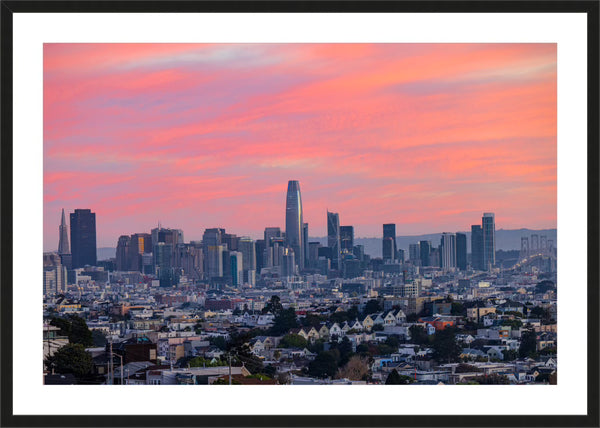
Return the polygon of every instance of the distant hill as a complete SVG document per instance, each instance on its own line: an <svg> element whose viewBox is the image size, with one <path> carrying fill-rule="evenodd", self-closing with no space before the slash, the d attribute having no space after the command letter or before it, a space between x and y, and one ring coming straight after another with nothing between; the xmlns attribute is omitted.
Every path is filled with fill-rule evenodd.
<svg viewBox="0 0 600 428"><path fill-rule="evenodd" d="M521 237L530 237L532 234L545 235L548 240L553 240L555 248L557 245L557 229L534 230L530 229L506 230L501 229L496 231L496 249L505 251L516 250L520 250L521 241ZM408 249L410 244L416 243L422 240L430 240L435 247L439 246L442 233L431 234L411 236L397 236L397 241L398 249L405 249L405 257L408 257ZM355 238L354 245L364 245L365 253L375 257L382 257L382 238ZM98 260L105 260L116 257L116 249L109 247L97 248L97 256ZM310 237L308 242L319 242L323 245L327 245L327 237ZM467 252L471 251L471 232L462 232L467 234Z"/></svg>

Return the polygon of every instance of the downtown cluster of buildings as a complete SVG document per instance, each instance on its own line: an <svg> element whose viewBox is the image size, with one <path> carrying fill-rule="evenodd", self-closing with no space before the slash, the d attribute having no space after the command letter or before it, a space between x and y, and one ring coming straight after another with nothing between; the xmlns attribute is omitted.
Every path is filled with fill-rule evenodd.
<svg viewBox="0 0 600 428"><path fill-rule="evenodd" d="M159 226L148 233L137 233L118 237L115 260L97 263L95 214L88 209L76 209L70 216L70 229L66 226L64 209L59 228L59 252L44 254L45 276L44 280L45 294L64 291L67 283L74 283L85 267L104 266L106 271L127 272L138 272L144 275L154 276L162 287L169 287L181 283L207 282L214 288L265 285L280 281L294 283L304 274L317 274L333 278L339 277L349 279L360 277L364 271L383 271L389 273L400 273L416 267L440 267L446 270L467 270L467 235L463 233L443 233L439 246L434 246L431 241L420 241L409 246L409 257L405 261L405 251L396 246L396 224L383 224L382 258L372 258L364 252L364 246L354 244L354 226L340 224L339 213L327 212L327 243L309 241L309 224L304 222L299 181L289 181L286 202L285 231L278 227L265 227L263 239L255 240L229 233L224 228L207 228L201 241L185 242L183 230L166 228ZM470 266L475 270L488 271L495 266L495 225L493 213L484 213L481 225L472 226L471 242L472 254ZM71 246L69 249L69 229Z"/></svg>
<svg viewBox="0 0 600 428"><path fill-rule="evenodd" d="M90 209L78 209L69 215L69 227L63 210L59 232L58 252L44 253L44 354L48 358L69 342L49 320L76 315L86 320L88 327L105 338L102 346L87 348L94 361L93 373L101 382L140 384L211 383L228 374L224 361L230 341L247 333L247 348L258 362L289 384L349 382L310 374L320 357L345 340L352 352L367 359L369 383L384 383L393 370L417 383L459 383L470 377L481 378L481 373L500 374L513 383L538 383L537 373L556 371L556 271L553 244L544 238L544 251L516 249L511 264L497 263L494 213L483 213L482 223L471 227L471 251L468 255L466 233L443 233L438 246L426 239L410 244L407 255L396 244L396 224L383 224L382 257L371 257L355 242L353 225L340 225L339 213L327 212L327 241L310 239L304 217L299 182L290 180L287 191L285 231L278 227L265 227L263 240L234 235L221 228L207 228L200 241L185 242L183 231L159 226L146 233L119 236L114 259L96 260L96 216ZM434 359L435 336L446 328L458 329L455 342L461 349L456 361L445 364ZM280 319L269 304L275 295L284 309L294 309L296 325L280 329ZM530 329L536 335L530 358L517 359L524 337ZM258 382L254 372L243 365L232 369L239 382ZM302 338L306 344L299 348L286 343L286 337ZM431 339L418 341L413 328L420 327ZM191 359L200 358L205 367L188 367ZM469 373L458 363L470 361Z"/></svg>

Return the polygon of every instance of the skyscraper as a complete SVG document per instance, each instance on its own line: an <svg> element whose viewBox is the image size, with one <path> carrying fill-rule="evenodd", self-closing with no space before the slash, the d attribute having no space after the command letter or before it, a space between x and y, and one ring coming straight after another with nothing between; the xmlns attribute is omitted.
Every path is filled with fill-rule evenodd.
<svg viewBox="0 0 600 428"><path fill-rule="evenodd" d="M420 251L420 245L421 244L418 243L414 244L409 244L409 260L415 264L415 265L420 264L420 256L421 258Z"/></svg>
<svg viewBox="0 0 600 428"><path fill-rule="evenodd" d="M116 271L127 271L130 265L129 260L129 249L131 241L130 236L124 235L119 237L116 250Z"/></svg>
<svg viewBox="0 0 600 428"><path fill-rule="evenodd" d="M343 252L352 254L353 250L354 230L353 226L340 226L340 237L341 251Z"/></svg>
<svg viewBox="0 0 600 428"><path fill-rule="evenodd" d="M58 254L61 255L66 254L70 254L69 244L68 233L65 217L64 209L62 209L61 223L59 227L59 235Z"/></svg>
<svg viewBox="0 0 600 428"><path fill-rule="evenodd" d="M383 227L383 252L382 252L384 260L395 260L397 250L396 235L396 224L384 224Z"/></svg>
<svg viewBox="0 0 600 428"><path fill-rule="evenodd" d="M462 271L466 270L467 266L467 238L466 234L462 233L456 233L456 266Z"/></svg>
<svg viewBox="0 0 600 428"><path fill-rule="evenodd" d="M430 256L433 249L431 241L424 240L419 242L420 258L421 262L421 266L433 266L434 264L431 260Z"/></svg>
<svg viewBox="0 0 600 428"><path fill-rule="evenodd" d="M303 216L302 203L299 182L291 179L288 183L286 202L286 245L294 250L296 261L300 269L304 269L304 254L303 223Z"/></svg>
<svg viewBox="0 0 600 428"><path fill-rule="evenodd" d="M484 250L483 237L483 231L481 225L471 225L471 250L472 254L471 261L472 268L475 270L484 270L484 261L483 254Z"/></svg>
<svg viewBox="0 0 600 428"><path fill-rule="evenodd" d="M282 237L281 236L281 231L279 227L266 227L264 231L264 237L265 243L267 247L272 246L272 238Z"/></svg>
<svg viewBox="0 0 600 428"><path fill-rule="evenodd" d="M456 267L456 235L453 233L443 233L441 239L441 261L442 267L447 269Z"/></svg>
<svg viewBox="0 0 600 428"><path fill-rule="evenodd" d="M488 270L495 265L495 252L496 248L495 237L495 218L494 213L484 213L482 219L483 241L483 261L484 269Z"/></svg>
<svg viewBox="0 0 600 428"><path fill-rule="evenodd" d="M303 223L303 239L304 263L304 267L308 267L309 251L308 246L309 234L308 227L308 223Z"/></svg>
<svg viewBox="0 0 600 428"><path fill-rule="evenodd" d="M340 231L339 214L327 211L327 226L328 242L328 246L331 250L331 268L338 271L341 267L340 258L341 260L340 243Z"/></svg>
<svg viewBox="0 0 600 428"><path fill-rule="evenodd" d="M95 266L97 262L96 243L96 221L95 213L92 213L90 209L76 209L70 216L70 227L72 258L72 267L77 269L86 265Z"/></svg>

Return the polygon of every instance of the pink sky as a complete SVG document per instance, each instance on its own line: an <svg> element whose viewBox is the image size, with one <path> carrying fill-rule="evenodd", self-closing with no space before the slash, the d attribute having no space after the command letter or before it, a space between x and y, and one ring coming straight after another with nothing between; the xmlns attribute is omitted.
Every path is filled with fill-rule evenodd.
<svg viewBox="0 0 600 428"><path fill-rule="evenodd" d="M205 228L222 226L232 233L260 238L265 226L284 226L287 181L300 180L304 212L312 236L326 235L326 209L339 213L341 225L355 225L355 237L382 236L382 223L396 223L398 236L464 230L481 222L482 212L495 212L497 228L556 228L556 44L547 44L77 44L45 44L44 49L44 249L56 250L61 209L89 208L96 213L98 246L115 246L119 235L148 231L160 221L163 226L183 229L186 241L200 239Z"/></svg>

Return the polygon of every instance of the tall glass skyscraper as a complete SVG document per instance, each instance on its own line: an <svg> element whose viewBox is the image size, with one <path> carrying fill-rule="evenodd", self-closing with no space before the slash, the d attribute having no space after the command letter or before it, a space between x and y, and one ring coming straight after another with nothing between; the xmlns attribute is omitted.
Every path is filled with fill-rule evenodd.
<svg viewBox="0 0 600 428"><path fill-rule="evenodd" d="M294 250L295 259L300 269L304 269L304 254L303 223L303 213L299 182L291 179L288 183L286 202L286 245Z"/></svg>
<svg viewBox="0 0 600 428"><path fill-rule="evenodd" d="M86 266L84 265L96 266L97 262L96 243L96 230L95 213L92 213L90 209L76 209L70 216L70 229L71 239L72 261L72 268L78 268Z"/></svg>
<svg viewBox="0 0 600 428"><path fill-rule="evenodd" d="M460 270L465 271L467 267L467 238L466 234L462 233L456 233L456 265Z"/></svg>
<svg viewBox="0 0 600 428"><path fill-rule="evenodd" d="M484 270L483 246L483 231L481 225L471 225L471 248L472 256L471 265L474 270Z"/></svg>
<svg viewBox="0 0 600 428"><path fill-rule="evenodd" d="M340 261L341 257L340 244L340 231L339 214L327 211L327 226L328 242L328 246L331 250L331 268L337 270L341 268L341 264Z"/></svg>
<svg viewBox="0 0 600 428"><path fill-rule="evenodd" d="M397 249L396 238L396 224L383 224L383 245L382 254L384 260L395 260L396 256Z"/></svg>
<svg viewBox="0 0 600 428"><path fill-rule="evenodd" d="M492 268L495 264L495 217L494 213L484 213L482 218L483 240L483 259L484 269L488 270L491 266Z"/></svg>

